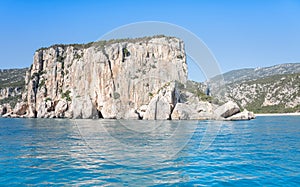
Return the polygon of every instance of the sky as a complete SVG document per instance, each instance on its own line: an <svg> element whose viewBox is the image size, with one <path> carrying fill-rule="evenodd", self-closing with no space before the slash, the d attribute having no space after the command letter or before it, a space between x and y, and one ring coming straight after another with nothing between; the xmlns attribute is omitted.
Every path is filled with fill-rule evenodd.
<svg viewBox="0 0 300 187"><path fill-rule="evenodd" d="M194 33L204 42L213 54L219 65L222 72L243 68L271 66L276 64L300 62L300 0L186 0L182 1L174 0L159 0L146 1L130 0L125 1L71 0L5 0L0 2L0 26L0 69L30 67L35 50L41 47L45 47L55 44L84 43L95 41L108 32L123 25L145 21L160 21L178 25ZM192 79L200 78L191 66Z"/></svg>

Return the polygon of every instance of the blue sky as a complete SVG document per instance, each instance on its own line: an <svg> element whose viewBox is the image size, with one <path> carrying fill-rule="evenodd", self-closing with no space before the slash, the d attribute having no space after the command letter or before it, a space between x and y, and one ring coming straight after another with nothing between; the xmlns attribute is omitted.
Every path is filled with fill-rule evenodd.
<svg viewBox="0 0 300 187"><path fill-rule="evenodd" d="M194 33L205 42L212 52L220 65L222 73L230 70L248 67L259 67L291 62L300 62L300 0L228 0L224 1L210 0L160 1L156 0L148 1L107 1L61 0L37 1L31 0L25 1L7 0L0 2L0 21L1 25L0 34L0 68L29 67L32 62L32 56L36 49L58 43L83 43L93 41L115 28L129 23L145 21L160 21L167 22L181 26Z"/></svg>

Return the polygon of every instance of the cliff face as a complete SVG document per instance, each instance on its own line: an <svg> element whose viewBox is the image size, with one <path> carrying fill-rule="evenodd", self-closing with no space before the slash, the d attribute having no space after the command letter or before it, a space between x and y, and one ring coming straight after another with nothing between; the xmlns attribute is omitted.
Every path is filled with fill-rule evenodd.
<svg viewBox="0 0 300 187"><path fill-rule="evenodd" d="M183 41L176 38L166 37L145 38L146 39L111 42L107 44L99 42L94 43L90 45L59 45L50 47L46 49L41 49L35 52L33 64L26 74L25 83L26 87L22 97L24 102L20 103L19 108L27 109L18 112L28 117L46 117L89 118L141 118L140 107L145 113L148 105L153 97L166 97L167 107L174 108L176 97L173 92L168 92L168 89L173 91L177 84L171 84L172 88L166 88L164 93L161 92L166 84L175 81L185 84L187 77L187 67Z"/></svg>
<svg viewBox="0 0 300 187"><path fill-rule="evenodd" d="M209 119L228 120L248 120L254 118L253 113L247 111L241 112L239 107L235 103L229 102L220 107L211 97L205 95L197 84L187 80L187 69L186 58L183 41L175 37L156 36L136 39L128 39L104 41L80 45L76 44L70 45L57 45L37 50L34 55L33 63L27 72L25 78L25 86L22 96L22 101L17 103L15 107L0 105L0 117L27 117L50 118L90 118L164 120L168 119L205 120Z"/></svg>

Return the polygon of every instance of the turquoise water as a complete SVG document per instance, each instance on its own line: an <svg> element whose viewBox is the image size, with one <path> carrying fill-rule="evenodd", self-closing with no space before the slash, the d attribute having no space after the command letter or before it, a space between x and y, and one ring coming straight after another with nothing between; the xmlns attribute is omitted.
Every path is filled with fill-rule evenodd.
<svg viewBox="0 0 300 187"><path fill-rule="evenodd" d="M211 122L207 121L197 122L182 121L182 122L163 121L143 123L139 121L83 120L17 119L0 119L0 186L25 185L51 185L124 186L211 186L300 186L300 117L292 116L284 117L277 116L275 117L258 117L253 121L230 122Z"/></svg>

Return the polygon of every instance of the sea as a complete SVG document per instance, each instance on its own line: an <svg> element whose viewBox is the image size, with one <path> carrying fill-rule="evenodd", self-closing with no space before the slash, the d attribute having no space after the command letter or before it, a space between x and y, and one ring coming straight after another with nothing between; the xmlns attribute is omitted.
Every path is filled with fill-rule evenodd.
<svg viewBox="0 0 300 187"><path fill-rule="evenodd" d="M38 119L16 119L0 118L0 186L300 186L300 116L260 116L250 121L160 121L101 120Z"/></svg>

